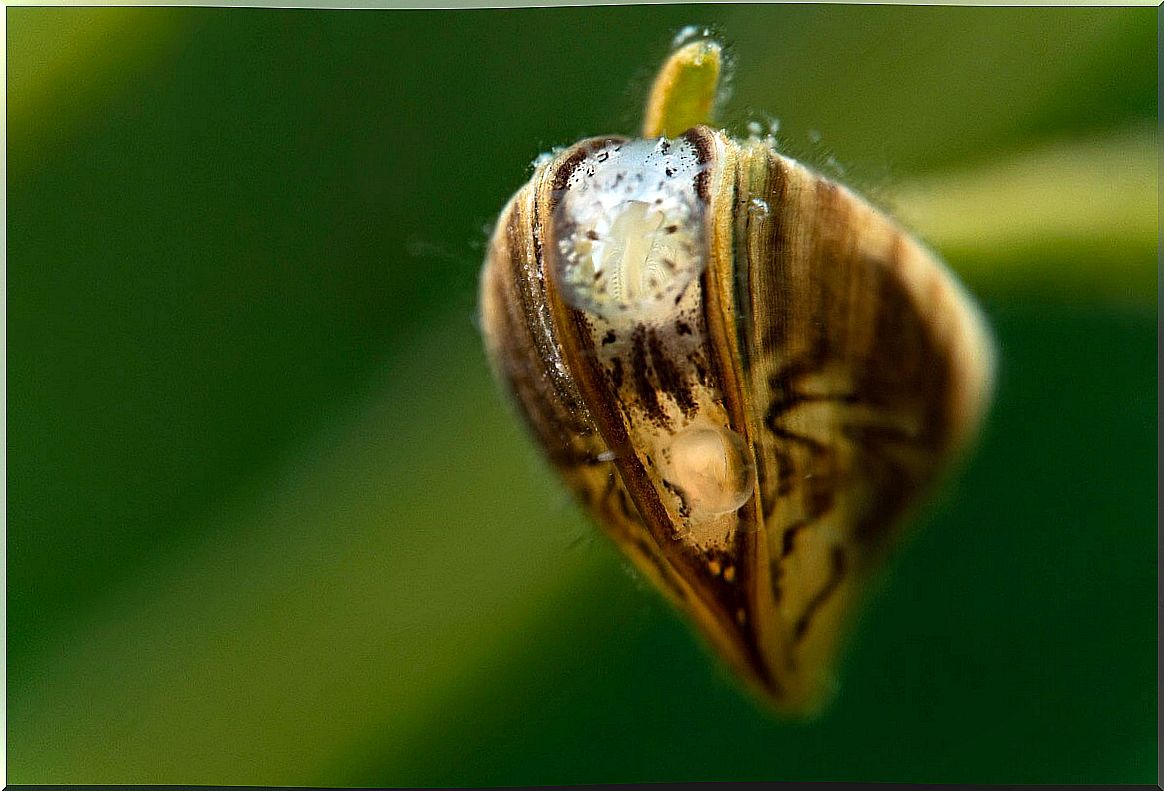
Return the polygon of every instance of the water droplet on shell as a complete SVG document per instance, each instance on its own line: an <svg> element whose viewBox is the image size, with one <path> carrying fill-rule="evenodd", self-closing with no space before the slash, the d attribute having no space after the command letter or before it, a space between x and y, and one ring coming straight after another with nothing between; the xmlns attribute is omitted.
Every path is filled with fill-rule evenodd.
<svg viewBox="0 0 1164 791"><path fill-rule="evenodd" d="M755 471L746 444L740 435L729 429L713 426L693 426L681 431L674 436L669 447L668 480L680 490L694 518L717 515L735 511L747 502L753 494L755 483Z"/></svg>

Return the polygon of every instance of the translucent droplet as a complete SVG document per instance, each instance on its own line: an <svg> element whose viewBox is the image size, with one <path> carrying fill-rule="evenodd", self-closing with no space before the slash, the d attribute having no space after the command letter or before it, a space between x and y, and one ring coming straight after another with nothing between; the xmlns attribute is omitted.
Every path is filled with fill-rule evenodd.
<svg viewBox="0 0 1164 791"><path fill-rule="evenodd" d="M737 510L752 497L755 484L755 473L746 444L740 435L726 428L711 426L694 426L677 433L669 446L667 479L682 492L684 499L694 518L727 513Z"/></svg>
<svg viewBox="0 0 1164 791"><path fill-rule="evenodd" d="M626 315L638 320L649 320L656 310L671 308L688 284L698 276L705 265L703 234L703 204L696 191L695 178L704 168L693 145L687 141L661 139L612 144L590 154L577 165L568 178L555 213L555 233L559 243L553 272L561 294L569 304L611 320Z"/></svg>
<svg viewBox="0 0 1164 791"><path fill-rule="evenodd" d="M693 41L712 37L713 31L708 27L693 25L687 25L680 29L673 38L671 44L672 49L677 49Z"/></svg>
<svg viewBox="0 0 1164 791"><path fill-rule="evenodd" d="M761 143L774 150L778 148L776 136L779 130L780 124L779 120L769 114L750 111L750 119L746 122L745 127L747 134L747 141L755 143Z"/></svg>

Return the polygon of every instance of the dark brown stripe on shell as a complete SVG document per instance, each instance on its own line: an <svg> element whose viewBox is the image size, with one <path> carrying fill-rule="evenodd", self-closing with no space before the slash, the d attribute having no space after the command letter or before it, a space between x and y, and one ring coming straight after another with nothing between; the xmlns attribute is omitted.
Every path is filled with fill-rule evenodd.
<svg viewBox="0 0 1164 791"><path fill-rule="evenodd" d="M647 331L643 325L638 325L633 332L629 363L634 392L637 399L636 406L641 409L646 419L657 426L670 429L671 422L658 400L657 390L650 380L650 372L647 347Z"/></svg>
<svg viewBox="0 0 1164 791"><path fill-rule="evenodd" d="M650 353L651 365L655 374L659 390L671 396L685 416L690 418L698 408L691 388L691 384L667 354L665 348L656 331L652 329L647 332L647 346Z"/></svg>
<svg viewBox="0 0 1164 791"><path fill-rule="evenodd" d="M696 150L698 162L702 165L708 165L711 160L714 143L713 133L705 127L695 127L685 132L682 138L693 145ZM695 176L694 183L696 194L706 206L710 201L710 172L708 167L704 167Z"/></svg>
<svg viewBox="0 0 1164 791"><path fill-rule="evenodd" d="M839 588L846 572L845 552L841 546L833 546L830 558L831 564L830 575L823 586L812 598L806 606L805 610L795 623L793 634L794 641L798 642L805 637L817 612Z"/></svg>

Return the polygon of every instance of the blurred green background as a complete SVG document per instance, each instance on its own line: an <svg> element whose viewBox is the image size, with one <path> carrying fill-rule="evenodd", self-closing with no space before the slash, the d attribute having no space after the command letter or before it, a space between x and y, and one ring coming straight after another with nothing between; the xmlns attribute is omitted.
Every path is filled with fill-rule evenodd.
<svg viewBox="0 0 1164 791"><path fill-rule="evenodd" d="M711 780L872 780L930 782L1156 782L1156 377L1157 291L1156 10L792 5L334 12L243 9L8 9L8 782L19 783L178 783L324 785L456 785ZM680 26L714 25L736 60L725 123L779 118L781 149L843 178L900 214L945 255L981 301L997 333L1001 362L996 406L977 453L935 506L874 595L850 645L837 702L815 723L789 724L766 717L574 507L493 386L474 325L476 279L488 226L540 151L595 133L634 131L649 78Z"/></svg>

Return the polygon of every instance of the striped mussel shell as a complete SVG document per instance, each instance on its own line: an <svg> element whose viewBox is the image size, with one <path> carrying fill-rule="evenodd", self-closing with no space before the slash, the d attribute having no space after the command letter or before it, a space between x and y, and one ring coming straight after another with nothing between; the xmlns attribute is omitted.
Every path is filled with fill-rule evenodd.
<svg viewBox="0 0 1164 791"><path fill-rule="evenodd" d="M975 434L990 397L992 345L978 310L942 262L891 219L848 189L775 151L771 140L738 140L710 126L698 125L673 138L588 138L538 162L532 177L503 208L490 243L480 285L481 324L491 365L546 456L590 515L753 690L781 712L815 712L835 688L835 661L863 593L902 536L906 519Z"/></svg>

